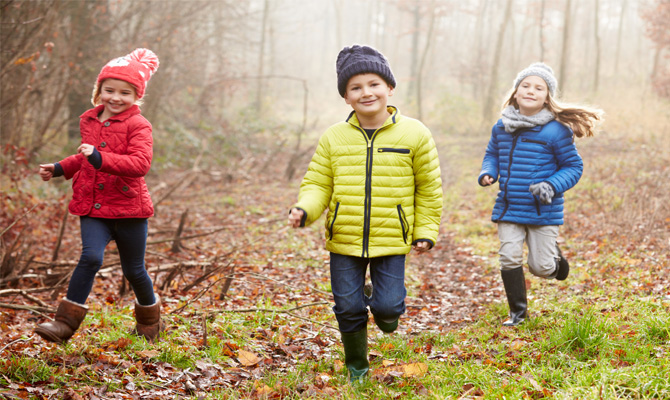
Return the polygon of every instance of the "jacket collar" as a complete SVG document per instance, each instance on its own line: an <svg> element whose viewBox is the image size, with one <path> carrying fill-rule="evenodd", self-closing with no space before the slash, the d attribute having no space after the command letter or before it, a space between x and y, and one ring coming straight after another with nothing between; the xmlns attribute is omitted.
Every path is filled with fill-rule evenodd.
<svg viewBox="0 0 670 400"><path fill-rule="evenodd" d="M541 131L543 127L549 124L554 121L551 121L544 125L538 125L530 128L526 128L520 129L517 131L512 134L517 134L523 132L537 132ZM495 126L500 129L504 131L505 127L502 121L502 119L499 119L496 124Z"/></svg>
<svg viewBox="0 0 670 400"><path fill-rule="evenodd" d="M400 114L397 108L394 106L388 105L387 109L390 115L385 122L380 128L381 129L389 125L396 124L400 119ZM352 111L348 116L345 121L357 127L362 129L356 115L355 111Z"/></svg>
<svg viewBox="0 0 670 400"><path fill-rule="evenodd" d="M109 120L124 121L131 117L135 115L140 114L139 106L133 105L123 112L110 117ZM88 110L81 115L79 119L97 119L100 114L104 110L104 105L100 105Z"/></svg>

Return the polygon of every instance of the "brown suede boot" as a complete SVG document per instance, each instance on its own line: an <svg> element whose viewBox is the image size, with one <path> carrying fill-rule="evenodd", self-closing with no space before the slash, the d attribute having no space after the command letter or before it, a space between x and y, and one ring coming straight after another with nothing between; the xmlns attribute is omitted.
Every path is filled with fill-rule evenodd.
<svg viewBox="0 0 670 400"><path fill-rule="evenodd" d="M142 306L136 300L135 305L135 315L137 323L135 330L136 335L145 337L150 342L156 342L162 329L162 325L160 316L161 314L161 303L160 299L157 295L155 304L148 306Z"/></svg>
<svg viewBox="0 0 670 400"><path fill-rule="evenodd" d="M88 310L87 306L83 305L64 299L59 305L53 322L48 322L38 325L34 331L43 338L48 341L56 343L63 343L70 339L74 333L79 327L86 315Z"/></svg>

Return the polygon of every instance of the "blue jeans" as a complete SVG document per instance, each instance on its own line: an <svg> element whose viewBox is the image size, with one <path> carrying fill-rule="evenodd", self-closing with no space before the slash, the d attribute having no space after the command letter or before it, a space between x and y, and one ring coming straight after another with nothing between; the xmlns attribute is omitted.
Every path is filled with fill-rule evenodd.
<svg viewBox="0 0 670 400"><path fill-rule="evenodd" d="M112 240L116 242L120 258L123 274L129 282L136 296L138 303L142 305L155 305L155 300L152 281L146 270L144 260L148 228L147 218L105 219L84 216L80 218L82 245L82 254L70 280L66 299L84 305L92 289L94 279L103 262L104 251L108 243Z"/></svg>
<svg viewBox="0 0 670 400"><path fill-rule="evenodd" d="M392 322L405 312L405 303L406 291L404 283L405 267L405 255L399 255L370 258L347 256L330 252L330 261L331 286L335 304L333 308L341 332L346 333L357 332L366 327L368 318L367 305L377 321ZM370 274L373 287L372 297L368 298L364 293L365 277L368 264L370 265Z"/></svg>

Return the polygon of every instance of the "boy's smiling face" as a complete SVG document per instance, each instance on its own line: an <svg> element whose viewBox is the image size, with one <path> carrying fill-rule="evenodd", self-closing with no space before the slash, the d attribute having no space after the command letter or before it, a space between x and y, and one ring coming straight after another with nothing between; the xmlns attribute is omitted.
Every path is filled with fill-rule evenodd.
<svg viewBox="0 0 670 400"><path fill-rule="evenodd" d="M347 84L344 98L346 103L352 106L359 120L363 126L365 128L377 128L385 121L389 114L387 110L388 98L392 96L394 92L394 88L388 85L386 81L378 75L373 73L367 73L352 76ZM374 125L381 120L379 126L369 126L370 124Z"/></svg>

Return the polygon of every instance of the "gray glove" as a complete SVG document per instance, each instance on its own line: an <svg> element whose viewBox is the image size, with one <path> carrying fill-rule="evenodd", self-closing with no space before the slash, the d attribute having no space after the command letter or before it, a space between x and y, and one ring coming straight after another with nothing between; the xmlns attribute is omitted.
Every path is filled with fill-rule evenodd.
<svg viewBox="0 0 670 400"><path fill-rule="evenodd" d="M554 195L554 191L552 187L549 183L545 182L541 182L536 184L530 185L529 190L533 195L538 196L543 204L551 204Z"/></svg>

